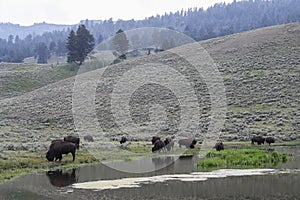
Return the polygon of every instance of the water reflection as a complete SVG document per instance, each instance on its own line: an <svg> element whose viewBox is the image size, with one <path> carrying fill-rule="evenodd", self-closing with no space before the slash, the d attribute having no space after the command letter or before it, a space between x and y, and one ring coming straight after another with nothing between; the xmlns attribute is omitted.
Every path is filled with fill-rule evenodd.
<svg viewBox="0 0 300 200"><path fill-rule="evenodd" d="M165 166L168 166L174 162L174 156L164 156L162 157L158 157L152 158L152 162L154 165L156 169L160 169Z"/></svg>
<svg viewBox="0 0 300 200"><path fill-rule="evenodd" d="M76 176L76 169L72 169L72 170L65 171L61 170L50 171L46 172L46 176L47 176L51 184L52 185L58 187L64 187L75 183L79 180L78 179Z"/></svg>

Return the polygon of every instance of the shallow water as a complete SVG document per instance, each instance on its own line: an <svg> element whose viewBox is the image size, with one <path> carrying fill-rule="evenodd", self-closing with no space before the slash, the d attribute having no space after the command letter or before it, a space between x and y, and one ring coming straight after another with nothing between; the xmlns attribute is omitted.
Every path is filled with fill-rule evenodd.
<svg viewBox="0 0 300 200"><path fill-rule="evenodd" d="M183 157L179 159L174 163L160 170L152 172L139 174L126 173L118 171L104 165L92 166L84 167L72 170L57 171L28 175L22 177L16 180L8 182L0 186L0 199L61 199L102 199L106 196L106 199L299 199L300 193L299 187L300 183L300 160L299 147L279 147L275 150L289 152L295 156L293 160L287 163L279 165L270 171L259 173L253 173L249 170L242 173L239 171L222 170L210 172L196 172L195 162L197 161L197 157ZM75 188L74 183L82 183L100 180L105 180L110 183L114 180L115 189L103 189L105 190L84 189ZM175 158L169 157L153 159L149 158L148 162L144 162L145 166L151 163L158 168L165 162L169 162ZM134 182L134 187L117 187L125 184L122 181L118 183L118 179L123 181L125 177L125 183ZM226 173L233 173L233 175L225 177ZM131 161L125 164L130 166ZM108 184L107 188L112 188ZM140 167L144 167L141 163Z"/></svg>

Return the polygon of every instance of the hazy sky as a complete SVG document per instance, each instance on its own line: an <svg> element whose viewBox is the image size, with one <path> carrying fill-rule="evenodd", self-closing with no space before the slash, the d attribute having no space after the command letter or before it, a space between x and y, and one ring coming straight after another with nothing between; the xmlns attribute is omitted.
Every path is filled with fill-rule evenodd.
<svg viewBox="0 0 300 200"><path fill-rule="evenodd" d="M89 19L108 19L112 17L113 20L122 19L126 20L131 19L143 19L150 16L158 14L163 14L166 12L175 11L192 7L201 7L205 8L217 2L224 2L228 3L233 1L231 0L117 0L85 0L81 1L75 0L0 0L0 22L4 23L7 22L24 25L31 25L35 23L43 22L61 24L77 24L80 20Z"/></svg>

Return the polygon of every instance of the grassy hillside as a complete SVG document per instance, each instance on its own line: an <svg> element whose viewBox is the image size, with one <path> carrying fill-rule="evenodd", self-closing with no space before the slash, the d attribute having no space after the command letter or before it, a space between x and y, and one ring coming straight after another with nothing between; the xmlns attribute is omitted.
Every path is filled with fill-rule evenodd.
<svg viewBox="0 0 300 200"><path fill-rule="evenodd" d="M67 78L73 76L77 74L77 67L67 64L60 65L46 64L41 65L35 64L22 64L4 63L0 63L0 99L11 97L23 94L44 86Z"/></svg>
<svg viewBox="0 0 300 200"><path fill-rule="evenodd" d="M248 141L250 136L257 134L273 136L278 140L293 140L300 139L300 127L299 123L300 115L300 33L300 23L296 23L279 26L269 27L201 42L201 44L208 52L217 64L223 77L226 91L227 103L226 122L220 138L230 141L235 140ZM28 138L34 138L45 141L50 138L54 138L58 135L75 132L72 113L72 93L74 81L73 77L56 82L56 81L74 75L59 67L51 70L49 65L39 73L34 73L35 69L40 71L42 67L24 66L17 68L10 68L5 71L1 71L1 85L0 136L0 140L17 141ZM114 74L129 66L140 65L158 60L167 63L172 63L176 66L181 66L181 61L165 52L131 61L117 64ZM193 58L197 50L197 44L190 44L174 49L180 54L184 54ZM209 106L202 110L201 125L201 132L207 130L209 122ZM108 91L102 91L96 95L97 115L106 115L101 112L101 106L106 106L100 103L99 97L108 94ZM12 92L26 92L38 87L38 89L10 98L2 98ZM206 87L200 84L198 90L202 92L204 100L209 99ZM2 148L6 148L6 144L2 144ZM202 138L199 133L197 137Z"/></svg>

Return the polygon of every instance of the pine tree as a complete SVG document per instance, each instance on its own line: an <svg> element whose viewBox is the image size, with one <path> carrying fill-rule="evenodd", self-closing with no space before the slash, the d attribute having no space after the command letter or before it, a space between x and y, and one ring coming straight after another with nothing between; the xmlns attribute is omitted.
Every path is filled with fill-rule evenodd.
<svg viewBox="0 0 300 200"><path fill-rule="evenodd" d="M69 35L68 37L66 46L68 50L68 57L67 62L71 63L73 62L77 63L81 65L88 54L89 53L91 52L94 47L95 43L93 35L85 28L85 25L81 24L78 28L76 32L76 33L72 30Z"/></svg>
<svg viewBox="0 0 300 200"><path fill-rule="evenodd" d="M72 30L71 30L67 40L66 47L68 49L67 60L68 63L76 62L77 58L77 53L78 55L77 51L76 38L75 32Z"/></svg>
<svg viewBox="0 0 300 200"><path fill-rule="evenodd" d="M49 52L47 46L44 42L41 42L37 45L36 52L38 58L37 63L47 63L47 61L49 57Z"/></svg>
<svg viewBox="0 0 300 200"><path fill-rule="evenodd" d="M76 32L76 42L78 57L79 64L80 66L88 54L89 53L93 50L95 43L95 41L93 35L84 27L86 26L82 24L81 26L80 24Z"/></svg>
<svg viewBox="0 0 300 200"><path fill-rule="evenodd" d="M115 47L115 49L117 53L121 59L126 59L126 55L125 55L129 48L129 42L127 38L125 33L124 33L122 29L119 29L116 33L116 34L113 39L113 43Z"/></svg>

